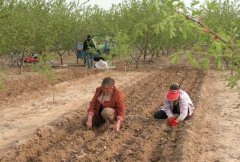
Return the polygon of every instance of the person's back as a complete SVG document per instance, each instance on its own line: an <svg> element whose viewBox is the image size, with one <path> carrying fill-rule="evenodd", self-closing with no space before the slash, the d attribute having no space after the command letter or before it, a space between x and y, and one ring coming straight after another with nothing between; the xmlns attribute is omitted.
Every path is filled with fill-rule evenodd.
<svg viewBox="0 0 240 162"><path fill-rule="evenodd" d="M86 40L84 42L83 47L83 51L87 51L91 48L95 48L95 45L90 35L88 35Z"/></svg>
<svg viewBox="0 0 240 162"><path fill-rule="evenodd" d="M95 44L91 36L92 35L87 35L87 39L84 41L83 48L84 53L85 51L86 57L86 61L88 68L92 68L93 66L93 55L95 54ZM94 50L92 50L93 48Z"/></svg>
<svg viewBox="0 0 240 162"><path fill-rule="evenodd" d="M110 49L109 45L106 41L103 47L103 52L107 54L109 54L110 50Z"/></svg>

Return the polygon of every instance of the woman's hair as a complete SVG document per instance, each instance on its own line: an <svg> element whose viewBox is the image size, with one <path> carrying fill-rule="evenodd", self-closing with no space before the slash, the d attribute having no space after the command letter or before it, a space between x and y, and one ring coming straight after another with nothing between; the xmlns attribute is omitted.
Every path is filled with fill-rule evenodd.
<svg viewBox="0 0 240 162"><path fill-rule="evenodd" d="M110 85L109 86L115 85L115 82L113 78L109 77L105 77L102 82L102 86Z"/></svg>
<svg viewBox="0 0 240 162"><path fill-rule="evenodd" d="M88 39L91 39L92 37L89 33L87 36Z"/></svg>
<svg viewBox="0 0 240 162"><path fill-rule="evenodd" d="M180 84L176 83L174 83L170 86L170 90L179 90L180 88Z"/></svg>

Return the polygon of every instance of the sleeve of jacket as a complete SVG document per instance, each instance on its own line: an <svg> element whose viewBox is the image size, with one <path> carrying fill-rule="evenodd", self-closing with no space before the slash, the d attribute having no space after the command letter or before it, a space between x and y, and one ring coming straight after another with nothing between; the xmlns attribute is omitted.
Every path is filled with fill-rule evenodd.
<svg viewBox="0 0 240 162"><path fill-rule="evenodd" d="M123 120L125 116L126 107L124 101L124 97L122 93L120 91L117 98L116 107L117 105L117 119L121 121L123 121Z"/></svg>
<svg viewBox="0 0 240 162"><path fill-rule="evenodd" d="M179 104L180 108L180 114L178 118L178 120L182 121L186 118L188 114L188 110L189 104L187 99L185 95L184 94Z"/></svg>
<svg viewBox="0 0 240 162"><path fill-rule="evenodd" d="M87 111L88 115L93 115L93 117L96 113L96 106L98 101L97 97L98 99L98 94L97 96L98 92L97 94L98 89L96 89L95 93L90 103L89 107Z"/></svg>
<svg viewBox="0 0 240 162"><path fill-rule="evenodd" d="M165 110L165 112L169 119L170 118L173 116L171 108L170 102L165 99L164 101L164 105L162 109L164 112Z"/></svg>

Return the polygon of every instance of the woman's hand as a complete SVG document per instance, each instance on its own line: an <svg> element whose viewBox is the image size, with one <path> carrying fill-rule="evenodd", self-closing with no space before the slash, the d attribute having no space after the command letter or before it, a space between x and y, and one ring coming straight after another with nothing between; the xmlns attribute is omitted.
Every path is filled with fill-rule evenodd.
<svg viewBox="0 0 240 162"><path fill-rule="evenodd" d="M174 118L175 117L172 117L168 119L169 124L172 128L176 128L179 124L180 121L179 120Z"/></svg>
<svg viewBox="0 0 240 162"><path fill-rule="evenodd" d="M119 131L120 129L121 121L119 120L118 119L114 127L116 131Z"/></svg>
<svg viewBox="0 0 240 162"><path fill-rule="evenodd" d="M88 115L88 118L86 124L87 128L90 129L92 128L92 115Z"/></svg>

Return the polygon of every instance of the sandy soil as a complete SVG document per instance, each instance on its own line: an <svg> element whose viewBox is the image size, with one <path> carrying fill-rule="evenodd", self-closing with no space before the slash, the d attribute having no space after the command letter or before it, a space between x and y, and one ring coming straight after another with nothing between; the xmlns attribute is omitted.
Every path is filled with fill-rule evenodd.
<svg viewBox="0 0 240 162"><path fill-rule="evenodd" d="M73 81L63 82L58 84L54 86L55 92L55 98L53 103L52 91L46 90L42 93L36 98L28 97L29 100L21 102L14 106L11 103L10 105L6 104L1 105L0 109L3 109L0 113L0 128L1 132L0 143L0 147L6 147L15 143L23 143L22 139L28 135L33 133L36 128L46 125L50 122L55 120L61 117L62 115L75 109L86 109L86 108L94 93L96 87L100 86L102 78L110 74L116 79L119 87L131 84L145 76L146 74L139 72L131 72L127 73L121 72L115 72L111 74L109 73L101 73L89 76L83 79L78 79Z"/></svg>
<svg viewBox="0 0 240 162"><path fill-rule="evenodd" d="M236 86L233 90L226 86L227 84L225 77L228 75L225 73L223 74L219 72L218 73L214 72L210 72L208 79L208 81L214 81L212 85L214 90L210 93L211 101L211 108L203 121L204 128L201 133L203 134L202 139L204 147L204 153L200 156L200 160L203 161L228 162L235 162L240 161L240 117L240 100L239 96L240 90Z"/></svg>
<svg viewBox="0 0 240 162"><path fill-rule="evenodd" d="M0 161L61 161L65 162L80 161L109 161L113 162L128 161L162 161L166 162L181 161L213 161L218 162L239 161L239 130L240 102L238 97L239 89L230 90L226 86L226 82L220 72L212 71L207 73L200 70L196 70L185 67L175 67L169 68L133 71L131 72L115 71L104 73L93 73L88 76L59 83L55 85L56 92L55 97L56 102L52 102L52 91L47 89L32 93L26 92L29 96L29 101L23 100L14 104L10 103L11 97L0 106L0 126L1 130L0 143ZM127 115L120 132L116 133L106 130L103 128L90 130L86 130L81 124L81 118L86 113L86 109L96 87L99 86L102 78L107 75L111 75L125 94L125 100L127 107ZM197 109L192 118L182 123L178 129L171 129L167 124L165 120L157 120L153 119L154 112L158 111L162 105L164 95L171 82L179 82L182 88L189 93Z"/></svg>
<svg viewBox="0 0 240 162"><path fill-rule="evenodd" d="M240 125L240 104L239 95L240 89L238 88L230 89L227 85L226 77L231 74L226 72L213 71L209 71L204 79L204 83L200 89L201 92L199 100L197 102L197 110L194 115L193 120L186 121L186 125L185 130L181 133L184 138L180 139L177 151L181 152L179 158L182 161L217 162L240 162L240 139L239 141L240 135L239 131Z"/></svg>

